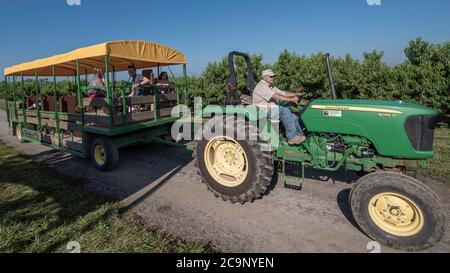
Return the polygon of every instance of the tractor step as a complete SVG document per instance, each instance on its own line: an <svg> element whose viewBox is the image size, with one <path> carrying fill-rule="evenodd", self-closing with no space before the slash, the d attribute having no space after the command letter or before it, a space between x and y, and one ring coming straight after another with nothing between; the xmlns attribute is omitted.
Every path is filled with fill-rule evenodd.
<svg viewBox="0 0 450 273"><path fill-rule="evenodd" d="M304 165L300 163L300 168L301 174L300 176L296 176L286 175L286 164L288 164L284 161L281 162L281 167L282 175L284 183L284 187L286 188L301 191L304 180ZM293 164L296 165L298 164Z"/></svg>
<svg viewBox="0 0 450 273"><path fill-rule="evenodd" d="M284 187L286 188L300 191L302 189L303 179L304 178L301 178L293 176L286 176L285 174L284 179Z"/></svg>

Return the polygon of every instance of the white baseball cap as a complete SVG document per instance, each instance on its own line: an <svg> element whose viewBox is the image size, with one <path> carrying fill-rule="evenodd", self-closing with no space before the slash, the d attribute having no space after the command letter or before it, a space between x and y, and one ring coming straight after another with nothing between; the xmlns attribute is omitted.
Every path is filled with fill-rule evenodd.
<svg viewBox="0 0 450 273"><path fill-rule="evenodd" d="M270 69L266 70L265 69L262 73L262 76L266 76L273 77L277 75Z"/></svg>

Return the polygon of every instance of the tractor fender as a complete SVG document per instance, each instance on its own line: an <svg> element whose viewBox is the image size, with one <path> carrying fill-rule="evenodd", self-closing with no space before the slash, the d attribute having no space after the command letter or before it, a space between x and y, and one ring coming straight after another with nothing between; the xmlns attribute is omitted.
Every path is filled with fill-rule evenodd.
<svg viewBox="0 0 450 273"><path fill-rule="evenodd" d="M254 124L258 129L260 136L265 142L269 144L271 151L276 150L279 146L279 126L278 128L279 121L270 121L267 117L267 113L255 106L244 106L240 105L236 106L224 106L214 105L212 106L208 106L203 109L201 115L202 119L221 116L225 116L234 118L238 116L245 117L245 120ZM199 118L200 113L195 113L196 117Z"/></svg>

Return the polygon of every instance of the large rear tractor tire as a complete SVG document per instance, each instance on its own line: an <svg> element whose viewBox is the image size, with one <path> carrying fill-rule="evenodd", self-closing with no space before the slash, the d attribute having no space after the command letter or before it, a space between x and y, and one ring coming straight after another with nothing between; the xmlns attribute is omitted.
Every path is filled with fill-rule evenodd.
<svg viewBox="0 0 450 273"><path fill-rule="evenodd" d="M106 137L99 137L92 142L90 153L92 161L97 169L101 171L108 171L113 169L117 164L119 160L119 152L117 147L114 142L110 138Z"/></svg>
<svg viewBox="0 0 450 273"><path fill-rule="evenodd" d="M353 215L360 228L372 239L386 246L407 251L417 251L427 249L439 242L445 232L445 215L443 207L436 195L428 187L418 180L404 174L393 172L377 172L361 177L350 192L350 204Z"/></svg>
<svg viewBox="0 0 450 273"><path fill-rule="evenodd" d="M214 193L216 197L220 197L225 201L238 202L242 204L253 201L262 197L266 192L271 182L274 171L272 152L264 149L265 143L259 136L248 137L250 133L256 131L243 119L244 124L246 140L238 140L237 135L236 128L243 128L236 125L240 122L234 117L226 117L228 118L216 117L204 126L208 130L212 129L207 127L213 125L222 126L226 131L224 120L232 121L225 124L228 127L233 124L234 132L234 137L225 136L225 134L216 136L209 140L202 140L198 142L195 151L196 163L203 181L207 185L208 189Z"/></svg>

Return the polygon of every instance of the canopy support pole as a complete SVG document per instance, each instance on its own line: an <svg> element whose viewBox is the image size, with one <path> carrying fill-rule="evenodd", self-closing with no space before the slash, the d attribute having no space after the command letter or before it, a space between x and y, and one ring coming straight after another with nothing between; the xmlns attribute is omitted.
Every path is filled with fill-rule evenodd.
<svg viewBox="0 0 450 273"><path fill-rule="evenodd" d="M154 104L153 108L154 116L154 121L157 122L158 118L158 108L157 110L158 104L158 94L155 94L153 97Z"/></svg>
<svg viewBox="0 0 450 273"><path fill-rule="evenodd" d="M179 85L175 85L175 89L176 93L177 101L178 117L181 117L181 113L180 98L180 89L181 89Z"/></svg>
<svg viewBox="0 0 450 273"><path fill-rule="evenodd" d="M82 112L82 104L81 87L80 69L80 67L79 60L76 60L76 78L77 96L77 104L80 111Z"/></svg>
<svg viewBox="0 0 450 273"><path fill-rule="evenodd" d="M21 81L22 95L22 107L23 119L23 123L25 130L27 127L27 113L26 108L27 110L26 97L26 93L24 81L24 77L22 73L21 77Z"/></svg>
<svg viewBox="0 0 450 273"><path fill-rule="evenodd" d="M167 66L167 68L171 74L172 78L175 78L175 76L171 68L169 67L171 66Z"/></svg>
<svg viewBox="0 0 450 273"><path fill-rule="evenodd" d="M14 119L16 120L18 119L17 112L16 95L16 76L12 76L13 85L12 86L13 101L14 105L13 103L13 109Z"/></svg>
<svg viewBox="0 0 450 273"><path fill-rule="evenodd" d="M187 104L187 100L188 84L187 72L187 68L186 64L183 64L183 73L185 85L184 83L184 102L186 106Z"/></svg>
<svg viewBox="0 0 450 273"><path fill-rule="evenodd" d="M10 119L9 102L9 98L8 81L8 76L5 76L5 80L4 81L5 85L5 89L4 98L5 106L7 117L8 126L11 127Z"/></svg>
<svg viewBox="0 0 450 273"><path fill-rule="evenodd" d="M85 73L85 85L86 91L87 93L88 85L88 72L86 68Z"/></svg>
<svg viewBox="0 0 450 273"><path fill-rule="evenodd" d="M111 129L113 126L113 115L114 117L113 110L113 101L111 92L111 88L109 78L109 57L105 55L104 60L105 66L106 84L107 97L109 109L110 127Z"/></svg>
<svg viewBox="0 0 450 273"><path fill-rule="evenodd" d="M61 135L60 128L59 109L59 100L57 90L56 75L55 70L55 66L52 66L53 82L54 100L55 114L55 118L56 128L58 139L58 147L62 148L61 147Z"/></svg>
<svg viewBox="0 0 450 273"><path fill-rule="evenodd" d="M81 114L81 134L82 140L83 154L85 151L85 140L84 127L85 123L84 112L83 100L81 88L81 84L80 65L80 61L76 59L76 76L77 90L78 108Z"/></svg>
<svg viewBox="0 0 450 273"><path fill-rule="evenodd" d="M115 76L116 70L114 65L112 65L112 87L113 93L116 89L116 80Z"/></svg>
<svg viewBox="0 0 450 273"><path fill-rule="evenodd" d="M37 69L35 69L35 75L36 93L36 107L38 119L38 130L40 133L42 125L41 120L41 111L40 109L41 99L39 87L39 81L38 76Z"/></svg>

